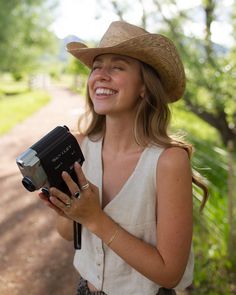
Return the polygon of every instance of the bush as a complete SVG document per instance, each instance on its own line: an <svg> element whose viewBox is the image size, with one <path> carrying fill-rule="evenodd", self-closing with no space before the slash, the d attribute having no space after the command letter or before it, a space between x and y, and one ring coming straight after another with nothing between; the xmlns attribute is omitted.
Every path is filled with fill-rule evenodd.
<svg viewBox="0 0 236 295"><path fill-rule="evenodd" d="M203 175L207 181L209 189L209 199L202 213L199 212L199 207L200 191L195 188L194 193L196 197L194 200L194 226L193 243L195 255L195 267L194 282L191 294L206 294L210 295L225 294L236 294L236 270L228 253L228 243L229 227L227 214L228 210L227 180L228 166L228 155L215 129L207 124L190 112L186 111L177 105L177 107L173 107L173 127L174 131L184 131L187 140L193 144L195 148L195 152L193 156L193 168Z"/></svg>

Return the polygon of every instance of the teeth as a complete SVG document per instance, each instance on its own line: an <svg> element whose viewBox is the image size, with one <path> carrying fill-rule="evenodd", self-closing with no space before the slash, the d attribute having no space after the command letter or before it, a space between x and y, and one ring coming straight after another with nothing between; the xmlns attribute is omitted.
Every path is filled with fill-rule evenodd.
<svg viewBox="0 0 236 295"><path fill-rule="evenodd" d="M101 94L110 95L115 94L115 91L110 89L104 88L97 88L96 90L96 94Z"/></svg>

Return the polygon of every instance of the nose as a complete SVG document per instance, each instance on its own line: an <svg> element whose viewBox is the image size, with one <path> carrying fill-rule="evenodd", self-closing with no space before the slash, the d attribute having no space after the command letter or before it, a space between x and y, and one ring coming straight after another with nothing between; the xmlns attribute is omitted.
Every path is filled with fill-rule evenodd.
<svg viewBox="0 0 236 295"><path fill-rule="evenodd" d="M106 81L110 80L111 77L109 68L107 67L103 67L101 68L100 68L98 72L95 74L97 74L96 77L97 79L102 81Z"/></svg>

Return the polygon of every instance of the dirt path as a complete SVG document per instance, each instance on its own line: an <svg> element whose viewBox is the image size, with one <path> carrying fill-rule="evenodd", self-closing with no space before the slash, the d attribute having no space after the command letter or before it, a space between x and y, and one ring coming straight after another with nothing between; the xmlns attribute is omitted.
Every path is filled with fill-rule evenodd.
<svg viewBox="0 0 236 295"><path fill-rule="evenodd" d="M51 86L49 90L52 96L52 101L46 106L25 121L18 125L7 134L0 137L0 249L0 294L3 295L70 295L75 294L77 275L72 265L73 255L73 244L61 239L55 230L54 223L54 217L50 209L45 207L37 197L37 193L30 193L25 190L20 182L22 178L15 162L16 155L17 156L49 131L58 125L66 125L73 130L76 126L78 115L81 111L83 107L83 102L82 98L66 90L60 89L55 86Z"/></svg>

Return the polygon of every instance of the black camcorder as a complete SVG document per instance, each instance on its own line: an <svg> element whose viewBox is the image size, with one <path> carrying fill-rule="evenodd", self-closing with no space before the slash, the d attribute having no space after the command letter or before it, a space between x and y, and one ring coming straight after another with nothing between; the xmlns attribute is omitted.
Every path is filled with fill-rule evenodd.
<svg viewBox="0 0 236 295"><path fill-rule="evenodd" d="M23 176L22 183L28 191L32 192L41 188L45 195L49 195L49 188L53 186L66 193L70 196L70 193L68 188L61 176L62 172L64 171L68 172L74 181L78 183L77 177L74 168L74 163L77 161L81 166L85 160L79 145L75 137L70 132L67 126L58 126L17 157L16 162ZM81 224L74 222L74 243L75 249L81 249Z"/></svg>

